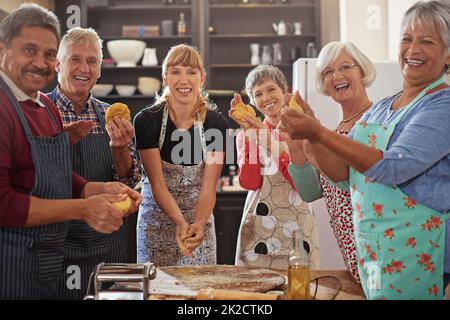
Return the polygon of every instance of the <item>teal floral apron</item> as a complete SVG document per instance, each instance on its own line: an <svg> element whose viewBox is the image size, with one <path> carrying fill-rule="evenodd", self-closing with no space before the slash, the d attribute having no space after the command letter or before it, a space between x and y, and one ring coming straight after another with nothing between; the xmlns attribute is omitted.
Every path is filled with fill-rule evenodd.
<svg viewBox="0 0 450 320"><path fill-rule="evenodd" d="M390 187L371 181L366 177L350 168L350 182L359 272L363 289L368 299L443 299L444 291L443 287L445 240L445 225L449 216L425 207L406 195L397 187ZM430 91L445 82L441 78L424 89L411 103L404 107L391 124L382 124L362 122L358 122L355 127L354 139L359 142L382 151L386 151L388 143L397 124L413 105Z"/></svg>

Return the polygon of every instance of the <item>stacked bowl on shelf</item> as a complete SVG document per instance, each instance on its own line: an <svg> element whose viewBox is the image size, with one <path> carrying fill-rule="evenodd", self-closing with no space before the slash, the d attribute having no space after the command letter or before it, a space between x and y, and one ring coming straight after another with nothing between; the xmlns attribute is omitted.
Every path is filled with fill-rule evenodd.
<svg viewBox="0 0 450 320"><path fill-rule="evenodd" d="M147 96L155 96L155 94L159 91L161 86L161 82L159 79L151 77L139 77L138 80L138 88L142 95Z"/></svg>

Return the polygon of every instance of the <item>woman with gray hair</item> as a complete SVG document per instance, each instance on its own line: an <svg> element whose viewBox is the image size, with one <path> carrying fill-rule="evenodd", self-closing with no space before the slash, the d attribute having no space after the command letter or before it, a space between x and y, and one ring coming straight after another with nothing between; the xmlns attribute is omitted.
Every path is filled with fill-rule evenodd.
<svg viewBox="0 0 450 320"><path fill-rule="evenodd" d="M337 127L336 132L346 136L356 122L372 104L367 96L366 87L374 81L376 71L373 64L355 45L349 42L332 42L323 47L318 57L317 66L316 84L319 92L330 97L342 106L343 119ZM345 183L334 184L320 169L311 154L306 155L303 150L303 140L287 140L291 156L291 162L289 166L289 171L298 192L304 201L311 202L323 197L330 216L330 223L342 254L345 265L356 281L360 281L357 264L354 230L352 219L352 210L349 186ZM305 145L305 151L309 147Z"/></svg>
<svg viewBox="0 0 450 320"><path fill-rule="evenodd" d="M284 270L288 268L288 255L292 245L292 231L299 229L304 233L304 246L309 255L311 268L319 268L319 252L317 226L314 216L295 190L293 183L287 171L287 166L289 162L289 153L285 141L276 133L275 129L280 121L281 111L285 103L284 96L287 91L287 82L285 76L278 68L268 65L261 65L251 70L246 79L246 90L251 102L264 116L264 121L249 118L243 119L237 118L234 113L236 105L243 100L237 93L231 103L230 115L243 129L237 137L237 147L240 185L249 191L247 197L239 233L235 264L241 265Z"/></svg>
<svg viewBox="0 0 450 320"><path fill-rule="evenodd" d="M304 114L287 111L282 116L283 130L294 139L309 139L312 143L312 148L322 170L335 181L349 180L350 185L359 273L365 294L370 299L442 299L450 271L450 235L446 230L449 225L450 199L447 194L450 189L450 108L450 87L443 79L450 63L450 5L448 1L418 1L406 13L401 24L401 36L398 59L403 77L403 91L393 96L380 100L363 116L350 133L348 138L325 128L316 121L309 105L303 101Z"/></svg>

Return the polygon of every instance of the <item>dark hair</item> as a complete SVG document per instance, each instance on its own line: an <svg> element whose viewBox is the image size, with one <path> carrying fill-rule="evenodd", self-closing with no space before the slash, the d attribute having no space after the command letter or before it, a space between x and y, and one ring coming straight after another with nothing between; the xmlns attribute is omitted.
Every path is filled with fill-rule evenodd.
<svg viewBox="0 0 450 320"><path fill-rule="evenodd" d="M47 29L54 33L57 39L58 45L60 41L60 25L58 19L55 14L41 6L34 4L27 3L22 5L7 16L0 22L0 42L3 42L6 46L10 46L12 39L20 34L23 26L30 27L42 27Z"/></svg>

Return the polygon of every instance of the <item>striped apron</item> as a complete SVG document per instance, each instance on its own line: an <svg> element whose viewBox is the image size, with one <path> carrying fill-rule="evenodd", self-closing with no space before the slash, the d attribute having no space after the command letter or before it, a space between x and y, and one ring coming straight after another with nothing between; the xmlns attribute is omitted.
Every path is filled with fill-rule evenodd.
<svg viewBox="0 0 450 320"><path fill-rule="evenodd" d="M110 263L126 262L126 253L125 230L124 225L117 231L110 234L103 234L92 229L85 221L80 220L76 221L70 221L69 228L65 244L65 256L63 266L63 276L61 280L60 291L60 299L81 300L86 293L89 277L96 265L103 262ZM105 121L99 110L96 101L92 100L93 107L101 124L102 133L90 133L83 139L71 146L71 153L73 168L76 172L89 181L102 182L114 181L112 170L113 160L109 143L110 140L108 135L105 131ZM79 267L81 279L77 279L73 277L74 272L73 266ZM75 282L80 280L78 284Z"/></svg>
<svg viewBox="0 0 450 320"><path fill-rule="evenodd" d="M204 232L204 239L201 245L193 251L194 258L181 255L175 236L175 225L158 206L153 196L151 186L147 177L143 180L142 195L142 202L139 209L137 225L137 263L153 262L157 267L179 265L199 265L216 264L216 239L213 213L205 225ZM191 166L173 164L162 161L164 179L169 192L175 200L187 223L192 224L195 218L195 209L202 184L204 162ZM165 107L159 141L159 148L161 151L165 138L169 109ZM204 160L206 156L206 141L202 122L196 120L195 128L199 130Z"/></svg>
<svg viewBox="0 0 450 320"><path fill-rule="evenodd" d="M56 223L29 228L0 228L0 299L57 299L64 254L64 241L68 228L68 223ZM66 134L60 131L53 137L33 137L21 107L8 87L0 77L0 84L16 111L28 140L35 169L35 184L29 195L46 199L68 199L72 197L72 183L69 142ZM47 107L46 110L57 128L57 122Z"/></svg>

